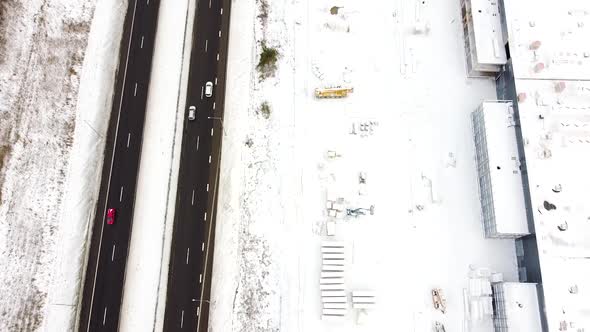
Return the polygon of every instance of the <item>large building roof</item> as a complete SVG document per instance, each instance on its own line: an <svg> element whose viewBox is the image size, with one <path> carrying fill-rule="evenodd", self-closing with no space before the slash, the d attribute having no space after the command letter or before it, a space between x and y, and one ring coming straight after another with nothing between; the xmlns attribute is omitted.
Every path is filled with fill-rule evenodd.
<svg viewBox="0 0 590 332"><path fill-rule="evenodd" d="M526 211L518 151L514 114L512 102L484 101L481 106L485 125L490 177L493 196L496 228L497 233L512 234L526 234L530 233L526 220Z"/></svg>
<svg viewBox="0 0 590 332"><path fill-rule="evenodd" d="M518 104L531 197L532 210L537 241L549 331L590 331L590 224L590 1L582 0L539 1L535 0L504 0L508 38L513 67Z"/></svg>

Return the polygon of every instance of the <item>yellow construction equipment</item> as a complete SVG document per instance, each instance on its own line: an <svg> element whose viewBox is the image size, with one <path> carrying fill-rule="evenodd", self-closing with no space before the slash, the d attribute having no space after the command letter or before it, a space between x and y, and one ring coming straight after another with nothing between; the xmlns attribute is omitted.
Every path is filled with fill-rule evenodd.
<svg viewBox="0 0 590 332"><path fill-rule="evenodd" d="M349 93L353 92L353 88L351 86L350 88L344 87L335 87L333 88L316 88L315 91L315 96L318 98L340 98L347 97Z"/></svg>

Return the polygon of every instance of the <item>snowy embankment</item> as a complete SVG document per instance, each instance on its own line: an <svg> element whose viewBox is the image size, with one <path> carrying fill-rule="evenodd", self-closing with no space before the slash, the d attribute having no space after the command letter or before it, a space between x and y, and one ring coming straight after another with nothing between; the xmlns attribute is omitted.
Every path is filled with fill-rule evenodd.
<svg viewBox="0 0 590 332"><path fill-rule="evenodd" d="M79 291L81 287L88 230L93 216L103 156L104 142L110 112L117 59L123 21L126 6L125 1L103 0L72 1L68 0L39 1L31 0L22 2L3 2L0 8L2 19L0 23L0 172L1 197L0 202L0 266L4 267L0 274L0 330L53 331L74 330Z"/></svg>
<svg viewBox="0 0 590 332"><path fill-rule="evenodd" d="M283 248L293 246L294 237L288 232L295 219L297 194L295 190L297 167L294 158L294 115L295 106L293 94L294 66L292 44L292 27L284 23L287 4L280 2L252 1L232 2L228 67L224 121L225 133L223 143L212 289L212 301L210 323L211 331L277 331L288 325L289 319L297 320L296 315L290 315L288 302L297 299L282 296L290 289L297 289L297 285L291 285L288 271L293 266L281 252ZM263 42L269 47L276 47L280 54L275 74L265 79L261 78L256 66ZM261 109L264 102L270 107L270 115Z"/></svg>

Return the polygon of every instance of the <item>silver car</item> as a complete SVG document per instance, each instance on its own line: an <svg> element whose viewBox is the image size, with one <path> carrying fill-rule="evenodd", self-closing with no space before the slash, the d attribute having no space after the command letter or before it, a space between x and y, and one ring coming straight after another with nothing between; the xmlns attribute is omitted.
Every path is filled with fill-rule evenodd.
<svg viewBox="0 0 590 332"><path fill-rule="evenodd" d="M189 108L188 119L191 121L195 120L196 116L196 107L194 106L190 106Z"/></svg>
<svg viewBox="0 0 590 332"><path fill-rule="evenodd" d="M205 86L205 93L206 97L210 97L212 96L213 88L213 83L210 81L208 81Z"/></svg>

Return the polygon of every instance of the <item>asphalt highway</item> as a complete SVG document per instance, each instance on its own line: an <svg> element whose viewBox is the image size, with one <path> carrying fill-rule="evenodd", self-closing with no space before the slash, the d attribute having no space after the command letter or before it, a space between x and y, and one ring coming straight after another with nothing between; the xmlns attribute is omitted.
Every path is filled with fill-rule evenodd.
<svg viewBox="0 0 590 332"><path fill-rule="evenodd" d="M124 27L117 78L107 138L101 184L96 216L93 227L78 330L83 331L118 331L120 308L122 301L128 248L131 232L132 218L143 132L147 97L159 6L160 0L130 0ZM109 208L117 209L114 225L106 225L106 213Z"/></svg>
<svg viewBox="0 0 590 332"><path fill-rule="evenodd" d="M223 124L223 113L229 25L230 0L198 0L197 5L190 62L187 96L182 142L178 185L167 291L164 331L207 331L209 303L215 220L215 210L218 181L221 139L224 133ZM188 109L191 105L196 107L196 119L191 122L188 118ZM208 98L205 88L207 81L213 84L213 95Z"/></svg>

